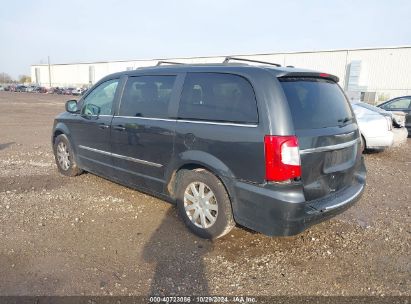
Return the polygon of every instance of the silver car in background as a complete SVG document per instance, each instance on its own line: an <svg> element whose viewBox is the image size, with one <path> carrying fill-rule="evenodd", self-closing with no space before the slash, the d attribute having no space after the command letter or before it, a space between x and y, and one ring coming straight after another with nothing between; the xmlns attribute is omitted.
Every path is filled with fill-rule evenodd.
<svg viewBox="0 0 411 304"><path fill-rule="evenodd" d="M363 150L368 149L383 149L388 148L392 146L394 141L394 135L392 131L393 126L391 115L385 115L377 111L370 109L369 105L361 102L352 102L352 106L358 123L361 134L361 141Z"/></svg>
<svg viewBox="0 0 411 304"><path fill-rule="evenodd" d="M380 115L391 117L394 129L395 128L404 128L405 126L405 119L406 114L404 112L398 111L387 111L381 108L367 103L361 102L357 102L359 106L363 107L372 111L378 112Z"/></svg>

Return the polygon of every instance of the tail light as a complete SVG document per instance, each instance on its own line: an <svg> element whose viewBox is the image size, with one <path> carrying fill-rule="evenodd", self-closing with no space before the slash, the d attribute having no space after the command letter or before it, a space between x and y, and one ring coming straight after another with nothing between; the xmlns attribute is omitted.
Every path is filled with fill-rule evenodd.
<svg viewBox="0 0 411 304"><path fill-rule="evenodd" d="M277 136L268 135L264 136L265 152L266 181L285 181L291 179L296 178L301 176L301 168L298 141L297 136Z"/></svg>

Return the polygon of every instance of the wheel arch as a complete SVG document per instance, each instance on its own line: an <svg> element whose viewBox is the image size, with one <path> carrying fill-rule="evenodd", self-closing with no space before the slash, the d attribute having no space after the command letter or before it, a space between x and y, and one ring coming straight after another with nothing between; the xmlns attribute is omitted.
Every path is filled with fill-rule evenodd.
<svg viewBox="0 0 411 304"><path fill-rule="evenodd" d="M60 129L58 129L53 132L52 141L53 146L57 137L58 136L64 134L66 134Z"/></svg>
<svg viewBox="0 0 411 304"><path fill-rule="evenodd" d="M52 136L52 141L53 145L57 136L63 134L67 136L70 140L70 132L66 124L62 123L63 122L58 122L53 129Z"/></svg>
<svg viewBox="0 0 411 304"><path fill-rule="evenodd" d="M208 171L219 179L226 190L229 196L231 201L233 200L233 192L231 184L229 181L235 176L230 169L220 160L208 153L201 151L186 151L191 153L180 155L182 156L179 161L172 162L168 169L166 173L166 191L172 198L174 200L176 199L175 192L178 180L177 179L178 172L182 170L206 170Z"/></svg>
<svg viewBox="0 0 411 304"><path fill-rule="evenodd" d="M52 143L52 147L54 147L55 139L56 141L57 136L64 134L68 139L71 145L72 150L77 154L77 150L75 145L74 144L72 139L71 134L67 126L63 123L59 122L60 123L57 123L53 130L52 135L51 141Z"/></svg>

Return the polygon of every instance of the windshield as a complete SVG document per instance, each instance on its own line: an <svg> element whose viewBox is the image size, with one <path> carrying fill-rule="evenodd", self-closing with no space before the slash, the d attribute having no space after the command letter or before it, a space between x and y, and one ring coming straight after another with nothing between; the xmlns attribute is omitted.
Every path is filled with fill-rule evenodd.
<svg viewBox="0 0 411 304"><path fill-rule="evenodd" d="M331 80L316 78L279 78L281 84L288 101L293 119L295 129L314 129L339 126L342 126L352 121L353 115L345 96L337 84Z"/></svg>

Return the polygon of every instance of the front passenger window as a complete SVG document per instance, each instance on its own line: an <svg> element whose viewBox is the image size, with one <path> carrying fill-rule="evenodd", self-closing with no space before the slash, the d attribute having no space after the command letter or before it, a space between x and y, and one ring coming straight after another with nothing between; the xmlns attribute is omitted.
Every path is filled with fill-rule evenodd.
<svg viewBox="0 0 411 304"><path fill-rule="evenodd" d="M84 104L82 110L82 114L89 115L112 115L112 107L116 90L118 85L119 79L115 79L104 82L97 87L89 94L85 97Z"/></svg>

